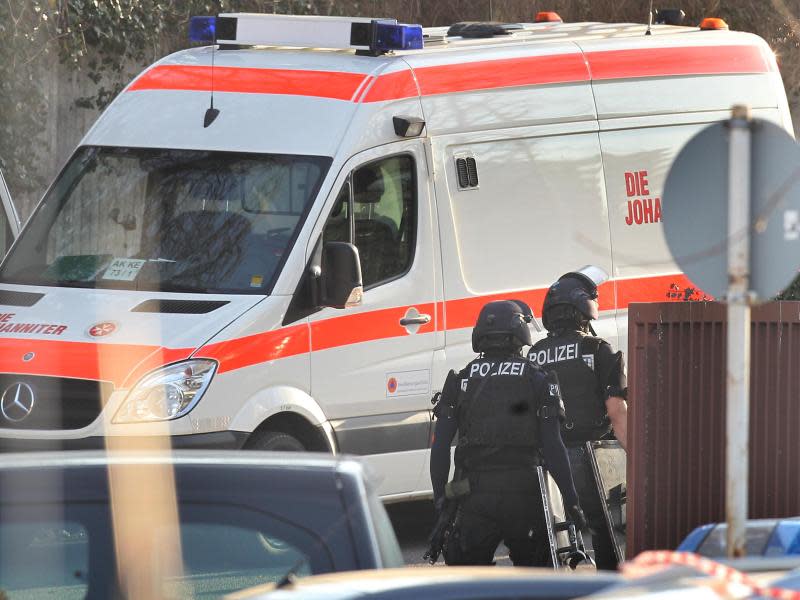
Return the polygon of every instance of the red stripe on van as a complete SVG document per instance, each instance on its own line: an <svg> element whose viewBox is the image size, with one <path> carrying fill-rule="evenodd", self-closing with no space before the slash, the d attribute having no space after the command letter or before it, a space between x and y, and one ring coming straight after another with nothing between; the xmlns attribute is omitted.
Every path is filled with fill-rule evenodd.
<svg viewBox="0 0 800 600"><path fill-rule="evenodd" d="M194 349L170 349L157 346L12 338L0 338L0 372L106 381L114 383L115 387L121 387L137 369L136 365L151 366L147 370L187 358ZM34 359L25 362L22 358L26 353L34 352Z"/></svg>
<svg viewBox="0 0 800 600"><path fill-rule="evenodd" d="M698 75L763 73L775 70L775 62L769 59L759 46L702 46L698 47L676 47L599 51L586 53L593 81L632 78Z"/></svg>
<svg viewBox="0 0 800 600"><path fill-rule="evenodd" d="M305 324L285 327L275 330L207 345L199 350L196 357L201 358L210 358L219 361L219 374L257 364L267 363L294 355L310 353L309 327Z"/></svg>
<svg viewBox="0 0 800 600"><path fill-rule="evenodd" d="M508 87L589 81L589 72L582 53L536 56L463 63L418 68L414 69L422 96Z"/></svg>
<svg viewBox="0 0 800 600"><path fill-rule="evenodd" d="M406 329L398 322L405 316L409 306L397 307L353 314L311 322L311 345L314 351L322 350L369 341L399 337L409 335ZM435 314L436 306L432 303L413 305L422 314L429 314L432 318L430 322L419 327L417 335L435 331Z"/></svg>
<svg viewBox="0 0 800 600"><path fill-rule="evenodd" d="M616 280L617 300L617 309L622 310L627 309L629 304L635 302L656 302L683 301L687 292L692 292L690 295L692 300L705 298L714 299L707 295L684 274L675 274L662 276L627 279Z"/></svg>
<svg viewBox="0 0 800 600"><path fill-rule="evenodd" d="M482 296L446 301L446 309L447 329L456 329L473 327L481 308L490 301L511 299L520 300L528 304L537 318L541 318L543 303L548 287L530 290L511 292L486 296ZM614 310L614 292L613 281L599 286L599 302L601 311Z"/></svg>
<svg viewBox="0 0 800 600"><path fill-rule="evenodd" d="M0 372L110 381L117 387L130 388L147 373L165 365L189 358L195 350L191 348L164 348L158 346L8 338L0 338ZM294 325L275 330L206 345L198 350L194 357L218 360L221 373L312 352L343 346L409 335L399 322L410 307L402 306L334 317L306 324ZM602 285L599 292L600 310L626 309L631 302L681 301L686 290L697 289L684 274L616 280ZM539 319L546 288L450 300L445 303L413 305L423 314L436 315L436 319L420 327L417 334L431 333L443 329L451 330L473 327L480 309L489 301L504 299L519 299L530 305ZM30 352L36 353L33 360L26 362L21 357ZM698 291L692 298L702 297L702 291Z"/></svg>
<svg viewBox="0 0 800 600"><path fill-rule="evenodd" d="M363 102L373 102L393 100L419 96L417 83L411 70L406 70L378 76L362 99Z"/></svg>
<svg viewBox="0 0 800 600"><path fill-rule="evenodd" d="M143 377L153 371L166 365L184 360L190 357L196 348L174 349L163 347L155 347L152 352L136 365L126 374L125 378L115 382L116 387L131 388Z"/></svg>
<svg viewBox="0 0 800 600"><path fill-rule="evenodd" d="M675 47L616 50L512 58L422 67L385 74L377 77L370 83L367 75L347 72L229 67L214 67L214 89L221 92L298 95L361 102L380 102L412 97L523 86L636 78L696 75L762 73L776 71L776 62L759 46L722 46ZM209 91L211 87L211 68L207 66L173 65L158 65L148 70L132 83L128 91L161 90Z"/></svg>
<svg viewBox="0 0 800 600"><path fill-rule="evenodd" d="M214 90L221 92L268 94L301 95L350 101L359 87L365 79L367 75L356 73L300 70L227 67L214 67ZM159 90L209 91L211 87L211 68L206 66L166 65L158 65L148 70L129 87L127 91Z"/></svg>

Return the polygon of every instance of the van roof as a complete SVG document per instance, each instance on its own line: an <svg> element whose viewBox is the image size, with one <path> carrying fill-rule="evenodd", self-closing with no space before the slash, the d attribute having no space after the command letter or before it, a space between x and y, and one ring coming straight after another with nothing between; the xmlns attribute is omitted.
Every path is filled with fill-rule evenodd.
<svg viewBox="0 0 800 600"><path fill-rule="evenodd" d="M583 23L529 23L507 35L479 38L448 36L448 27L423 28L425 47L420 50L409 50L374 56L359 55L352 49L303 48L280 46L251 46L223 48L215 53L219 82L226 81L227 69L255 68L270 69L272 77L264 78L262 73L236 73L243 78L232 89L214 88L220 91L304 95L362 103L427 95L419 82L397 74L388 91L384 89L392 73L434 66L447 67L466 65L457 70L459 78L469 77L468 64L521 57L562 57L572 53L572 59L559 63L548 60L548 71L567 69L554 79L505 83L509 85L545 84L606 79L592 64L590 53L626 50L628 57L613 56L614 62L621 58L640 63L641 68L619 73L614 79L630 77L745 73L773 71L774 56L764 41L752 34L726 31L705 31L692 27L653 25L649 36L644 24L587 22ZM166 57L147 70L129 87L128 91L156 89L207 91L210 86L210 45L181 51ZM538 64L493 65L534 70L542 65ZM203 69L193 78L189 72L196 67ZM660 64L655 70L647 65L654 59ZM693 58L691 65L682 64L687 57ZM327 72L330 76L316 75L312 72ZM248 74L259 81L245 81ZM482 74L477 72L472 78L476 81ZM167 68L180 65L184 70ZM484 87L477 81L474 89ZM461 88L444 92L470 90Z"/></svg>
<svg viewBox="0 0 800 600"><path fill-rule="evenodd" d="M641 38L645 41L646 37L683 34L697 34L701 31L696 27L664 25L652 25L647 35L648 26L644 24L626 23L578 22L574 23L519 23L520 29L511 31L508 35L499 35L483 38L470 38L446 35L451 26L423 28L425 47L421 52L431 52L442 49L477 48L494 45L513 45L533 43L562 42L569 41L574 42L598 39Z"/></svg>
<svg viewBox="0 0 800 600"><path fill-rule="evenodd" d="M189 48L166 57L140 74L112 104L84 140L85 144L178 148L332 156L345 147L348 154L396 140L391 118L381 110L389 104L396 115L424 118L427 136L464 129L463 119L453 119L453 107L446 101L451 94L474 93L473 99L461 98L459 103L475 102L468 125L473 129L505 128L560 121L585 121L611 114L615 116L670 112L670 106L650 106L658 98L662 105L684 97L697 98L696 87L710 87L696 78L711 75L761 76L777 73L775 55L764 41L753 34L654 24L649 36L646 25L625 23L529 23L507 34L484 38L448 36L448 27L424 28L425 47L370 57L351 50L265 46L230 47L214 51L211 46ZM655 84L652 93L615 92L615 84L645 77ZM201 125L211 90L221 93L216 105L222 116L207 130ZM716 110L732 99L710 95L685 108L692 111ZM606 109L602 97L593 98L592 85L606 82L615 96ZM738 98L741 90L764 88L745 76L729 94ZM778 106L769 87L770 98L752 100L753 106ZM543 92L536 103L529 103L524 91L533 87ZM642 98L654 98L642 109ZM683 87L676 87L678 78L684 78ZM136 129L122 125L136 121ZM659 81L671 81L667 90Z"/></svg>
<svg viewBox="0 0 800 600"><path fill-rule="evenodd" d="M649 36L646 25L626 23L528 23L509 34L477 39L447 35L448 27L424 28L425 46L420 50L408 50L375 56L364 56L351 49L339 50L277 46L240 46L215 51L216 83L233 82L233 87L213 86L217 91L293 95L348 101L359 104L443 93L487 89L482 80L504 65L493 61L509 60L512 73L498 87L568 83L627 78L759 73L776 70L774 55L764 41L752 34L726 31L703 31L697 28L654 24ZM211 46L182 50L162 59L133 82L128 91L167 89L193 91L209 90L211 83ZM422 72L435 73L437 81L453 78L440 72L444 69L457 73L459 86L426 86ZM470 67L481 62L487 68L471 72ZM270 69L268 75L258 69Z"/></svg>

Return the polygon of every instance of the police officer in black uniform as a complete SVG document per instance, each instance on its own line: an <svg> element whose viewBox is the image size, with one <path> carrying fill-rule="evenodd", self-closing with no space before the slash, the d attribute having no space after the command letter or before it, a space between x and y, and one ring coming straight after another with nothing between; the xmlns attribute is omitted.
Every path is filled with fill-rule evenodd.
<svg viewBox="0 0 800 600"><path fill-rule="evenodd" d="M514 565L540 565L549 562L549 548L535 539L547 539L536 467L542 456L560 488L572 519L581 527L586 523L572 479L566 450L560 436L560 422L563 412L557 377L534 366L521 355L522 347L532 343L528 323L530 310L517 301L495 301L483 306L472 334L472 349L481 355L458 373L450 372L434 412L437 418L431 454L430 471L437 510L442 508L450 465L450 449L453 438L458 433L455 460L455 475L449 486L460 491L455 530L444 552L445 562L452 565L493 565L494 553L500 541L505 541Z"/></svg>
<svg viewBox="0 0 800 600"><path fill-rule="evenodd" d="M587 267L581 271L563 274L549 289L544 300L542 321L549 334L530 349L528 357L534 365L555 372L559 379L566 415L562 431L562 437L567 447L576 487L590 526L594 533L593 542L596 563L599 569L616 569L617 562L589 458L585 449L587 441L611 438L613 432L624 448L626 443L627 396L626 379L622 352L615 353L606 341L594 335L589 321L598 318L597 284L600 270L593 267Z"/></svg>

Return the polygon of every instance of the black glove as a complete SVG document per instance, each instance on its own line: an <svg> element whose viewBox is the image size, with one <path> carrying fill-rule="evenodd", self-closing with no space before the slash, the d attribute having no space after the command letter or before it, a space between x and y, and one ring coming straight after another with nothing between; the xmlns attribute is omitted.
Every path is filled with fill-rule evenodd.
<svg viewBox="0 0 800 600"><path fill-rule="evenodd" d="M572 506L568 509L568 514L571 520L575 526L577 531L580 531L588 527L588 523L585 515L583 511L580 506L576 504Z"/></svg>

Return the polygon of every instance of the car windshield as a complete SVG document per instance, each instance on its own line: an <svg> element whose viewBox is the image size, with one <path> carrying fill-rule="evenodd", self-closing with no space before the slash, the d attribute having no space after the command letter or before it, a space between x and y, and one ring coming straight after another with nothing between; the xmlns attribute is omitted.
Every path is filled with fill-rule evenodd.
<svg viewBox="0 0 800 600"><path fill-rule="evenodd" d="M303 526L264 512L228 503L221 505L206 503L180 503L178 522L166 529L148 528L139 539L156 553L151 564L171 561L171 538L178 541L182 560L180 570L162 582L159 596L163 598L215 598L242 588L278 581L291 569L295 577L332 571L328 548L320 538ZM4 506L0 523L0 598L51 598L78 599L86 597L110 598L121 596L115 588L116 567L111 511L106 503L82 502L59 505Z"/></svg>
<svg viewBox="0 0 800 600"><path fill-rule="evenodd" d="M310 156L264 155L206 151L84 147L77 152L32 217L26 231L2 267L0 278L7 283L210 293L247 293L268 294L331 162L328 158Z"/></svg>

